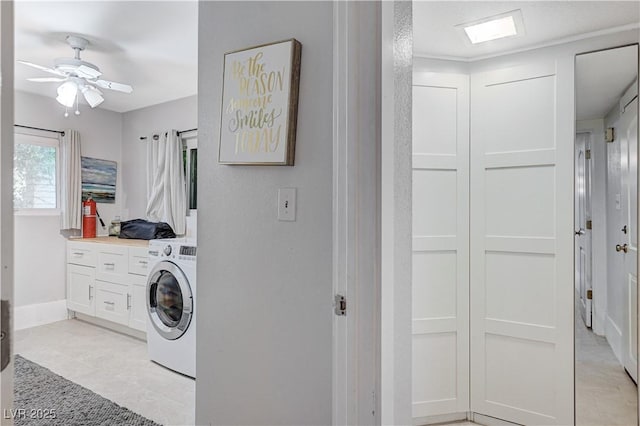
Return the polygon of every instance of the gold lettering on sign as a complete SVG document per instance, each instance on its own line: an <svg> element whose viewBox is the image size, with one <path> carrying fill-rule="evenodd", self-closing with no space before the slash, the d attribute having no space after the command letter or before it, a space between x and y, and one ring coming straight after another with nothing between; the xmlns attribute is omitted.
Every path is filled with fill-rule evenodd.
<svg viewBox="0 0 640 426"><path fill-rule="evenodd" d="M264 51L260 50L245 60L233 60L231 66L231 78L236 90L232 92L236 94L227 100L224 108L224 112L227 130L235 136L235 153L245 153L252 154L276 152L281 145L282 139L287 136L283 130L284 123L279 119L283 114L283 106L274 104L274 94L282 94L285 90L286 66L279 69L273 68L264 60Z"/></svg>

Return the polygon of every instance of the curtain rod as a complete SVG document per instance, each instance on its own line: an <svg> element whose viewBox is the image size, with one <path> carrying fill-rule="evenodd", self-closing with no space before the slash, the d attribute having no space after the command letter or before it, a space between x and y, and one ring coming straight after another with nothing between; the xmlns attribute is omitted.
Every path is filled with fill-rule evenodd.
<svg viewBox="0 0 640 426"><path fill-rule="evenodd" d="M186 133L198 130L197 128L194 128L185 130L177 131L178 136L179 135L183 133Z"/></svg>
<svg viewBox="0 0 640 426"><path fill-rule="evenodd" d="M35 127L17 124L14 124L14 127L18 127L28 129L34 130L45 131L49 132L58 133L63 136L65 135L65 132L63 131Z"/></svg>
<svg viewBox="0 0 640 426"><path fill-rule="evenodd" d="M178 131L177 130L177 135L180 136L181 134L199 130L197 129L199 128L194 128L190 129ZM159 135L158 134L154 134L152 137L153 140L157 140L159 139ZM139 140L144 140L149 139L145 136L143 136L139 138L141 139Z"/></svg>

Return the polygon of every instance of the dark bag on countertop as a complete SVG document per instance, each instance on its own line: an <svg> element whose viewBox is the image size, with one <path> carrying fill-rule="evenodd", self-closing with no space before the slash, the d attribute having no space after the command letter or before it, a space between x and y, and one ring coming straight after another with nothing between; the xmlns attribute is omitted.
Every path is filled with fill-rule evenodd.
<svg viewBox="0 0 640 426"><path fill-rule="evenodd" d="M121 222L121 226L119 238L128 239L140 239L147 240L169 238L175 238L176 235L170 225L164 222L151 222L141 219L135 219Z"/></svg>

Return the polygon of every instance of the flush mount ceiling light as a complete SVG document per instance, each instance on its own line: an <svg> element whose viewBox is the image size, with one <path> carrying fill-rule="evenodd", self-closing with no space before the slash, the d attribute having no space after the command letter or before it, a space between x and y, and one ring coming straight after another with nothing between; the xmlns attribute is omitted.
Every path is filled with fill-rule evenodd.
<svg viewBox="0 0 640 426"><path fill-rule="evenodd" d="M68 108L76 106L75 114L80 115L78 101L81 94L92 109L105 101L99 88L108 89L129 94L134 90L130 85L99 79L102 74L97 65L81 60L80 53L90 44L87 40L81 37L70 35L65 39L69 45L75 52L74 58L59 58L54 61L55 67L50 68L24 61L17 61L20 63L54 75L57 77L46 77L28 78L27 80L35 82L61 82L62 84L58 87L56 101ZM65 117L69 115L66 110Z"/></svg>
<svg viewBox="0 0 640 426"><path fill-rule="evenodd" d="M465 39L472 44L476 44L498 39L510 37L520 36L524 34L524 28L521 10L516 10L470 22L455 26L465 35Z"/></svg>

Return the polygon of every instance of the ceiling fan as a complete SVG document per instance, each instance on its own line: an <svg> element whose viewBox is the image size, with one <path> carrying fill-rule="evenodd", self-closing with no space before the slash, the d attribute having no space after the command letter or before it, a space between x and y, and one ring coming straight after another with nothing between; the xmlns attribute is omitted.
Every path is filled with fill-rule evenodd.
<svg viewBox="0 0 640 426"><path fill-rule="evenodd" d="M100 88L113 90L126 93L130 93L134 90L130 85L99 79L102 74L97 66L91 63L84 61L80 58L80 52L84 50L90 42L79 36L68 35L66 41L75 52L74 58L59 58L54 60L54 69L29 62L18 60L17 62L29 66L56 76L57 77L46 77L28 78L27 81L40 82L58 82L62 83L57 90L58 95L56 99L59 103L67 107L71 107L76 104L76 115L80 115L77 103L80 92L89 105L93 108L101 104L104 100ZM67 111L64 116L69 116Z"/></svg>

